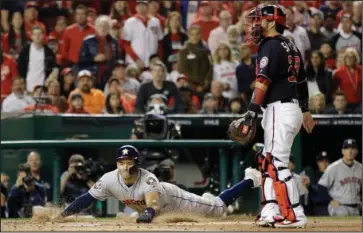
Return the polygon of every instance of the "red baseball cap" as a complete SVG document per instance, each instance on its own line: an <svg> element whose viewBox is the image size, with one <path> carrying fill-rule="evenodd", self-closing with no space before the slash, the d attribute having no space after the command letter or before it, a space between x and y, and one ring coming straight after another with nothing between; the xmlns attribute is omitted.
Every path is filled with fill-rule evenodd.
<svg viewBox="0 0 363 233"><path fill-rule="evenodd" d="M72 69L68 67L67 67L63 69L61 73L62 76L64 76L70 73L73 73Z"/></svg>

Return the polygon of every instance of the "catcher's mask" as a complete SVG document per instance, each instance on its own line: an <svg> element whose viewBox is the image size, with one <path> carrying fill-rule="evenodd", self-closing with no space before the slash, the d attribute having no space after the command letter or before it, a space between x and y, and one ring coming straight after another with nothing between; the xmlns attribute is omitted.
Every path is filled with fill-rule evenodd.
<svg viewBox="0 0 363 233"><path fill-rule="evenodd" d="M245 28L247 33L249 33L249 40L255 44L259 44L264 37L263 34L263 29L261 25L263 20L274 21L278 24L282 26L284 27L282 28L288 28L286 25L286 15L282 9L278 6L274 5L267 5L265 6L251 9L245 20Z"/></svg>

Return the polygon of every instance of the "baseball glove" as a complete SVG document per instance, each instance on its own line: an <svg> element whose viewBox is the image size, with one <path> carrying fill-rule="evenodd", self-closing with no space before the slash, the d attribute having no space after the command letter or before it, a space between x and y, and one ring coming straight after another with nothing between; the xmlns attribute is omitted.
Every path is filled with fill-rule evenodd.
<svg viewBox="0 0 363 233"><path fill-rule="evenodd" d="M244 114L243 115L240 119L232 121L230 125L229 126L227 133L230 139L243 145L247 145L249 143L254 139L256 132L256 118L254 113L249 111Z"/></svg>

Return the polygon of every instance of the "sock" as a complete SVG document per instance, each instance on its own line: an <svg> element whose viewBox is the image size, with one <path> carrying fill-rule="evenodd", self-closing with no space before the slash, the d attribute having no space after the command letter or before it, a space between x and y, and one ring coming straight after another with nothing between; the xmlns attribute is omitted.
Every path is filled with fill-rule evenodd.
<svg viewBox="0 0 363 233"><path fill-rule="evenodd" d="M248 189L252 189L253 187L253 180L249 179L247 180L243 180L235 185L229 189L227 189L220 194L219 197L226 205L227 206L231 205L237 198L241 196L244 191Z"/></svg>

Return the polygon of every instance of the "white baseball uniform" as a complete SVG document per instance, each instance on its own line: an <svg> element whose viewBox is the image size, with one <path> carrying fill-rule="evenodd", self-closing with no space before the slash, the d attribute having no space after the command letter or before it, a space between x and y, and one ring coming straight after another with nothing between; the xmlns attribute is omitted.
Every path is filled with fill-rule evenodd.
<svg viewBox="0 0 363 233"><path fill-rule="evenodd" d="M163 34L159 19L154 17L150 17L145 26L145 25L136 15L126 20L124 25L123 32L123 39L131 43L131 47L136 54L144 63L145 67L149 67L149 57L154 54L157 54L158 50L158 42L163 39ZM126 63L132 64L136 62L128 55L126 55Z"/></svg>
<svg viewBox="0 0 363 233"><path fill-rule="evenodd" d="M341 204L336 207L329 205L328 207L328 211L331 216L346 216L359 215L359 209L358 209L361 204L362 176L362 164L356 161L354 161L353 165L350 167L344 163L342 159L340 159L329 165L327 169L324 173L320 179L318 183L319 184L327 188L330 196L332 199L337 201ZM359 205L355 207L354 205Z"/></svg>
<svg viewBox="0 0 363 233"><path fill-rule="evenodd" d="M141 168L138 171L138 177L136 182L131 186L126 185L118 170L111 171L102 176L100 180L88 191L95 198L102 201L109 197L113 197L119 200L124 204L139 213L143 213L147 207L145 200L145 194L152 192L160 192L160 199L159 208L162 213L171 211L176 212L191 212L201 214L208 216L222 216L226 209L224 202L219 197L202 197L181 189L175 185L164 182L159 182L155 175Z"/></svg>

